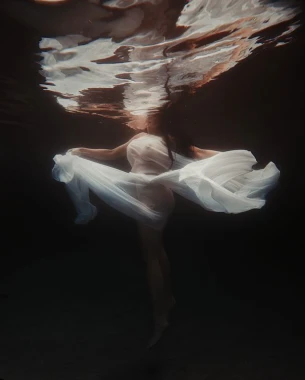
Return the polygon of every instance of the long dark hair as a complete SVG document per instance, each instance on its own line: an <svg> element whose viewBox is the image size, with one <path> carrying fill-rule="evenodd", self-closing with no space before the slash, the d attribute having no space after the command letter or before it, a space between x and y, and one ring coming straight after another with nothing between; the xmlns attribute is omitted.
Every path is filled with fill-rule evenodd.
<svg viewBox="0 0 305 380"><path fill-rule="evenodd" d="M166 109L161 109L156 113L149 116L154 118L154 122L158 123L159 127L158 135L162 136L167 147L169 157L172 162L171 168L174 161L174 156L173 152L175 152L186 157L193 157L193 142L191 136L187 134L184 130L173 124L169 118L166 118Z"/></svg>

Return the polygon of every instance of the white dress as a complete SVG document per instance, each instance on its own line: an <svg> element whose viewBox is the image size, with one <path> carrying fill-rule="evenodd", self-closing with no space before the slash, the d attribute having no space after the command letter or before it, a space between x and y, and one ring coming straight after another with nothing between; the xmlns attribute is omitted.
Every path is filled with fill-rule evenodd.
<svg viewBox="0 0 305 380"><path fill-rule="evenodd" d="M68 153L64 155L58 155L54 157L55 165L52 172L55 179L65 184L78 213L75 223L82 224L87 223L95 217L97 212L96 207L90 202L89 189L106 203L127 215L156 229L162 229L174 207L173 191L211 211L229 213L238 213L260 208L265 204L265 196L277 183L280 173L272 161L263 169L253 170L252 166L257 162L252 153L246 150L234 150L219 153L209 158L196 160L174 153L174 161L173 166L168 154L167 147L162 137L146 134L130 142L127 148L127 157L132 169L127 172Z"/></svg>

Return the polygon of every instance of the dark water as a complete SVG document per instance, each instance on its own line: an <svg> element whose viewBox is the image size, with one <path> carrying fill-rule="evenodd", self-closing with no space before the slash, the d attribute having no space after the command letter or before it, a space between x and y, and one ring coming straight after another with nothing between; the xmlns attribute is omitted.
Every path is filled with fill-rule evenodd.
<svg viewBox="0 0 305 380"><path fill-rule="evenodd" d="M1 260L1 346L0 379L119 379L128 377L147 379L304 379L304 281L302 261L304 249L304 182L303 135L304 113L304 44L303 15L297 15L290 3L276 2L256 9L254 0L241 13L241 2L217 2L219 8L204 7L177 22L185 4L179 1L167 11L151 2L117 2L117 6L130 5L129 12L114 9L114 2L108 2L108 9L88 8L84 1L64 5L65 22L60 7L52 8L45 17L45 8L40 5L38 14L33 14L32 3L19 1L3 8L1 30L1 83L4 94L1 100L2 237ZM187 129L199 146L221 149L250 149L262 164L273 160L281 171L281 183L269 196L267 205L261 210L233 216L209 213L177 197L177 207L166 229L165 241L172 268L177 307L172 317L172 327L154 351L147 353L144 349L151 327L149 298L134 223L101 203L99 217L87 226L74 226L75 213L63 186L51 178L52 156L74 146L111 147L125 141L133 134L127 123L135 128L142 115L166 103L171 103L167 116L169 121ZM90 16L108 20L87 25L84 21L85 8ZM128 170L127 163L123 160L113 164L117 167ZM78 46L80 26L86 39ZM48 43L52 50L45 51L43 62L40 55ZM64 47L55 49L56 40ZM79 35L69 40L67 34Z"/></svg>

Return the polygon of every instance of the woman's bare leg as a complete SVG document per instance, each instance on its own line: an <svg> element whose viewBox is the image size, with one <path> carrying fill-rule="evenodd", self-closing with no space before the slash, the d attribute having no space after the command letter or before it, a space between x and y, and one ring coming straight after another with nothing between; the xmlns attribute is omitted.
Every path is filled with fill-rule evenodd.
<svg viewBox="0 0 305 380"><path fill-rule="evenodd" d="M169 310L173 304L173 300L170 282L170 265L162 244L162 231L155 230L143 224L139 224L139 229L143 258L147 266L147 278L153 304L155 327L155 331L149 345L150 347L157 342L161 337L163 332L168 325L168 321L167 319Z"/></svg>
<svg viewBox="0 0 305 380"><path fill-rule="evenodd" d="M169 260L166 252L163 246L164 245L162 245L158 255L160 267L161 267L162 272L164 280L164 287L165 303L166 301L165 307L169 309L167 310L168 312L170 308L174 306L175 302L172 291L171 278L171 269Z"/></svg>
<svg viewBox="0 0 305 380"><path fill-rule="evenodd" d="M161 239L161 233L150 228L143 224L139 224L139 230L142 253L143 258L146 264L148 285L152 297L155 319L159 321L162 319L165 295L164 294L164 288L165 284L163 272L159 260L159 256L158 251L160 251Z"/></svg>

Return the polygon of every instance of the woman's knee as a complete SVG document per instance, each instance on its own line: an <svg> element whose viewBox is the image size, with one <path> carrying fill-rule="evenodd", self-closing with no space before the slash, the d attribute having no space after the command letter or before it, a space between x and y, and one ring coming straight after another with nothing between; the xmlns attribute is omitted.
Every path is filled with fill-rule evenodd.
<svg viewBox="0 0 305 380"><path fill-rule="evenodd" d="M152 241L144 241L146 242L142 242L141 250L142 252L142 257L143 257L145 261L149 261L158 260L160 255L160 252L162 248L162 244L161 246L158 242Z"/></svg>
<svg viewBox="0 0 305 380"><path fill-rule="evenodd" d="M163 231L158 229L155 229L147 225L140 223L138 225L139 237L142 243L147 244L147 245L154 244L160 244L162 240L162 237Z"/></svg>
<svg viewBox="0 0 305 380"><path fill-rule="evenodd" d="M162 251L162 246L159 242L153 241L145 241L142 245L142 256L146 262L147 261L159 260L161 249Z"/></svg>

